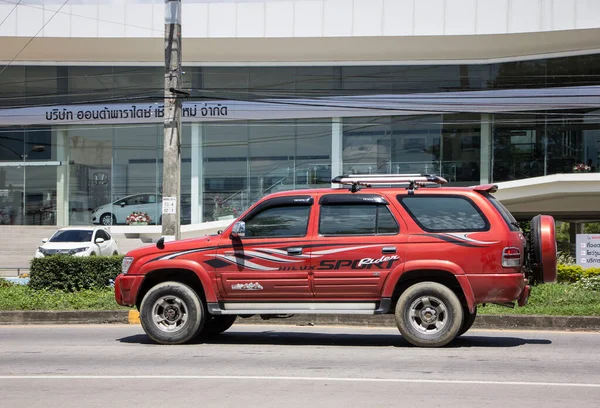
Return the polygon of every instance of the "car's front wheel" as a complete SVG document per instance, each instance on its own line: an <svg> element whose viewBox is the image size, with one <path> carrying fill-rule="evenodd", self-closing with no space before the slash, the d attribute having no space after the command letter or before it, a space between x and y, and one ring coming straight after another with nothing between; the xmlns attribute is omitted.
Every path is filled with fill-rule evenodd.
<svg viewBox="0 0 600 408"><path fill-rule="evenodd" d="M421 282L411 286L403 292L397 303L395 311L395 319L399 330L404 338L413 345L424 347L440 347L449 343L457 337L463 324L463 308L456 294L446 286L435 282Z"/></svg>
<svg viewBox="0 0 600 408"><path fill-rule="evenodd" d="M106 226L116 225L116 220L115 216L109 213L104 213L99 219L100 224Z"/></svg>
<svg viewBox="0 0 600 408"><path fill-rule="evenodd" d="M140 319L142 327L148 336L154 341L161 344L180 344L185 343L197 336L203 328L206 318L206 314L202 302L194 290L188 286L178 282L168 281L157 285L150 289L143 299L140 308Z"/></svg>

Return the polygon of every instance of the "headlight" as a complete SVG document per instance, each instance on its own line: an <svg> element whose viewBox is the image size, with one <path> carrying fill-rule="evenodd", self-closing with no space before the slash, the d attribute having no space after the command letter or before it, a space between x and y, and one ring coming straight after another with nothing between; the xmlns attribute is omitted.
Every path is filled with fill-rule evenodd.
<svg viewBox="0 0 600 408"><path fill-rule="evenodd" d="M83 252L89 249L89 247L83 247L81 248L77 248L69 250L69 254L73 254L81 252Z"/></svg>
<svg viewBox="0 0 600 408"><path fill-rule="evenodd" d="M127 274L130 267L133 262L134 258L132 257L125 257L122 262L122 274Z"/></svg>
<svg viewBox="0 0 600 408"><path fill-rule="evenodd" d="M39 247L38 247L37 251L44 255L46 255L46 253L44 249L45 248Z"/></svg>

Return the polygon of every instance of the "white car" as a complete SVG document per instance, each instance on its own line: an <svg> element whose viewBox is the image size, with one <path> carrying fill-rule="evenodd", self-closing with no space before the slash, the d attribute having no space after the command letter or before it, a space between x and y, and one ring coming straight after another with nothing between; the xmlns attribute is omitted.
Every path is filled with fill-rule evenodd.
<svg viewBox="0 0 600 408"><path fill-rule="evenodd" d="M161 223L160 215L162 212L162 196L155 194L138 194L125 197L108 204L103 205L92 212L91 219L92 223L106 226L120 224L125 224L128 216L134 212L138 212L147 213L151 219L151 224Z"/></svg>
<svg viewBox="0 0 600 408"><path fill-rule="evenodd" d="M116 242L112 237L105 229L97 227L72 227L60 229L55 232L50 239L42 239L43 245L38 248L34 258L40 258L57 254L79 256L105 256L118 255L118 248Z"/></svg>

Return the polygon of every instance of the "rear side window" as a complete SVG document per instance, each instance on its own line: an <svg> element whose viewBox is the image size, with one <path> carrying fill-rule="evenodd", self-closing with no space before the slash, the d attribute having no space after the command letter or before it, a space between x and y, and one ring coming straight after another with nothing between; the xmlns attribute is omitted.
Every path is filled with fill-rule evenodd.
<svg viewBox="0 0 600 408"><path fill-rule="evenodd" d="M459 196L433 196L398 196L399 201L413 219L424 231L431 232L466 232L485 231L489 230L489 223L483 214L475 205L472 201L467 198Z"/></svg>
<svg viewBox="0 0 600 408"><path fill-rule="evenodd" d="M398 224L389 210L385 205L344 204L340 205L321 205L319 228L319 234L328 236L337 235L393 235L398 234L399 230Z"/></svg>
<svg viewBox="0 0 600 408"><path fill-rule="evenodd" d="M504 220L511 231L520 231L520 227L518 223L514 217L506 207L492 195L484 191L483 195L485 196L501 215Z"/></svg>

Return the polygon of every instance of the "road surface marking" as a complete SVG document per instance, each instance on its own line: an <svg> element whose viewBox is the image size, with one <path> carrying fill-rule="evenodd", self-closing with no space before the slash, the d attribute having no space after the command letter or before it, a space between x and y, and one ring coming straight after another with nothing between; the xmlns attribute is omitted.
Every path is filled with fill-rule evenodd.
<svg viewBox="0 0 600 408"><path fill-rule="evenodd" d="M235 376L203 375L15 375L11 376L3 375L0 380L112 380L130 380L134 379L143 380L167 380L171 379L186 380L247 380L270 381L301 381L308 382L312 381L325 382L356 382L379 383L449 384L468 385L496 385L519 386L564 387L600 388L600 384L594 383L539 382L497 381L471 380L439 380L417 379L381 378L362 378L356 377L352 378L338 377L299 377L277 376Z"/></svg>

